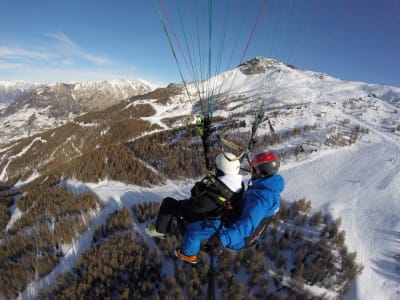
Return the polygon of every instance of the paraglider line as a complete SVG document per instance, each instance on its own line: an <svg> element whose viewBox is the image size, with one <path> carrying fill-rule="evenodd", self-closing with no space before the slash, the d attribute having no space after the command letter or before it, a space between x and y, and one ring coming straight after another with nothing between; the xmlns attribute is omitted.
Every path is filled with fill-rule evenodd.
<svg viewBox="0 0 400 300"><path fill-rule="evenodd" d="M262 15L262 13L266 5L267 1L268 0L264 0L261 6L255 23L253 27L252 31L248 40L245 48L241 58L240 61L240 63L242 63L245 55L253 38L255 32Z"/></svg>

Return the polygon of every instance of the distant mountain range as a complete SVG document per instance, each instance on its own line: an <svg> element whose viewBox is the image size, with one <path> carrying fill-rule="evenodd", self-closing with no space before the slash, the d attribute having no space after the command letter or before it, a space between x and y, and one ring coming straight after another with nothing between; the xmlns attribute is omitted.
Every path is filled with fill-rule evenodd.
<svg viewBox="0 0 400 300"><path fill-rule="evenodd" d="M157 87L156 85L142 80L127 80L122 79L118 80L78 83L52 83L46 84L25 82L21 81L0 81L0 103L14 103L6 112L12 113L26 105L33 108L41 108L53 104L53 102L75 102L73 109L87 110L102 109L111 105L121 100L137 95L147 93Z"/></svg>
<svg viewBox="0 0 400 300"><path fill-rule="evenodd" d="M0 111L0 125L3 129L0 135L0 145L22 137L27 133L29 135L41 132L72 120L76 116L92 111L104 109L130 97L148 93L158 86L142 80L122 80L79 83L59 83L43 84L22 82L0 81L0 99L4 104L5 108Z"/></svg>
<svg viewBox="0 0 400 300"><path fill-rule="evenodd" d="M21 81L0 81L0 103L10 103L16 100L20 97L32 91L38 87L42 85L43 84L38 83L34 83Z"/></svg>
<svg viewBox="0 0 400 300"><path fill-rule="evenodd" d="M0 136L0 180L19 175L26 176L35 172L44 172L52 168L54 162L66 162L71 159L85 156L86 153L103 146L124 143L151 132L175 128L191 122L200 109L198 94L198 83L172 84L167 87L155 89L155 85L139 80L134 81L118 80L89 83L58 83L41 85L17 83L2 82L3 90L7 90L10 96L12 88L20 97L0 112L0 125L2 129ZM319 72L301 70L278 61L261 57L257 57L231 70L209 79L214 87L213 96L215 100L213 115L224 118L234 115L241 116L250 115L259 104L261 98L269 111L282 107L306 106L323 112L326 105L345 105L348 101L356 99L369 102L383 101L395 107L400 107L400 88L359 82L347 82ZM285 112L279 109L274 114ZM398 126L394 121L392 128Z"/></svg>

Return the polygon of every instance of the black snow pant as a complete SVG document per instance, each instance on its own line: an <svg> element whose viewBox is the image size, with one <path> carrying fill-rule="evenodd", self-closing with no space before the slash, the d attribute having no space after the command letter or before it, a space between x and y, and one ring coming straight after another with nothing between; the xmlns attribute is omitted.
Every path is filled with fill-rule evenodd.
<svg viewBox="0 0 400 300"><path fill-rule="evenodd" d="M171 228L172 221L175 217L179 221L190 210L189 204L189 200L177 200L168 196L167 198L164 198L161 204L156 221L156 226L157 232L162 233L169 233Z"/></svg>

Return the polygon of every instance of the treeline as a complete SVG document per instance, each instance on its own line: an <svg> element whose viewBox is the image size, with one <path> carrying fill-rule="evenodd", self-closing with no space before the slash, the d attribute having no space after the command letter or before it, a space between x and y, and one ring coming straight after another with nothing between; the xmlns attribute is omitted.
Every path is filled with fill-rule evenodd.
<svg viewBox="0 0 400 300"><path fill-rule="evenodd" d="M13 189L11 198L8 204L13 203L18 198L16 208L20 212L20 216L14 223L10 224L10 208L6 209L8 218L2 218L2 234L0 246L0 298L13 299L26 288L29 283L46 275L52 271L67 250L65 246L73 243L79 235L89 227L94 212L102 208L102 204L98 197L92 193L73 194L69 192L60 177L53 177L41 177L19 189ZM12 190L0 192L4 194ZM9 223L9 229L4 228Z"/></svg>
<svg viewBox="0 0 400 300"><path fill-rule="evenodd" d="M125 144L115 144L98 148L76 159L66 167L64 173L68 177L73 176L83 181L98 181L106 178L144 186L159 184L164 178L173 179L197 178L206 173L203 146L196 125L187 125L171 130L165 130L144 136ZM348 146L356 142L368 130L356 125L351 125L348 120L344 120L330 130L330 134L326 137L318 137L317 131L319 125L315 123L280 132L269 132L258 136L255 141L253 152L265 151L270 146L284 160L290 158L297 158L301 155L306 155L313 151L317 151L321 145L340 147ZM233 119L223 120L219 119L216 123L219 134L229 141L241 147L246 147L249 142L251 130L246 131L238 130L238 128L246 128L246 122ZM209 138L209 155L212 162L221 149L220 140L214 135ZM301 138L297 145L290 148L278 148L278 146L294 138ZM237 149L224 148L238 155ZM315 146L304 147L303 144L310 143ZM310 141L311 136L317 136Z"/></svg>
<svg viewBox="0 0 400 300"><path fill-rule="evenodd" d="M124 208L121 210L113 213L109 215L106 223L99 226L95 231L93 235L93 242L96 243L100 241L117 232L127 230L131 228L134 224L132 217L128 209Z"/></svg>
<svg viewBox="0 0 400 300"><path fill-rule="evenodd" d="M114 105L102 110L98 110L92 111L77 117L73 120L78 123L82 122L86 124L94 124L105 123L109 124L116 120L131 119L137 120L141 117L148 117L154 115L156 112L153 107L149 104L145 104L135 105L132 103L125 101L121 101Z"/></svg>
<svg viewBox="0 0 400 300"><path fill-rule="evenodd" d="M7 163L5 159L0 163L1 170L6 166L8 176L20 176L26 180L35 170L43 174L47 173L58 167L62 169L73 159L84 155L87 160L88 154L103 146L107 147L112 145L124 143L139 136L145 132L160 129L160 126L141 119L143 117L153 115L155 112L151 105L135 105L124 101L114 106L102 111L93 112L77 117L74 121L54 129L48 130L42 133L22 139L12 144L1 154L5 157L15 157ZM90 160L86 164L90 166Z"/></svg>
<svg viewBox="0 0 400 300"><path fill-rule="evenodd" d="M0 239L2 239L4 235L4 230L7 224L9 223L11 216L10 208L14 204L15 200L14 198L19 192L18 190L14 189L12 189L13 185L16 183L17 179L14 179L7 182L0 182L0 230Z"/></svg>
<svg viewBox="0 0 400 300"><path fill-rule="evenodd" d="M97 182L104 179L112 180L139 185L140 186L147 186L159 184L163 180L163 176L159 174L145 163L135 157L129 148L121 144L114 144L116 145L104 146L87 153L58 168L56 171L69 178L75 178L84 182Z"/></svg>
<svg viewBox="0 0 400 300"><path fill-rule="evenodd" d="M73 177L85 182L96 182L107 179L144 186L156 185L167 179L198 178L206 173L204 159L203 145L196 126L188 123L194 122L187 116L181 117L183 126L169 130L162 130L159 126L143 120L139 117L152 116L155 112L151 105L122 102L106 110L93 112L78 117L72 122L60 127L20 141L7 151L7 156L16 156L7 167L8 174L23 174L25 180L35 169L42 174L57 172L69 178ZM334 147L342 147L352 145L364 134L368 133L368 130L357 125L351 124L349 119L344 119L323 130L315 123L295 127L289 130L271 131L256 136L253 153L273 149L283 160L304 156L313 151L317 151L321 146ZM216 117L213 121L219 135L225 139L243 148L248 146L252 127L243 120L248 112L226 118ZM209 139L211 161L222 148L218 137L214 134ZM162 120L166 123L175 126L180 118L173 117ZM275 108L269 113L278 115L285 113L283 108ZM279 146L291 140L292 146ZM161 131L141 136L144 132ZM237 151L225 146L226 150L233 152ZM5 168L5 161L1 166Z"/></svg>
<svg viewBox="0 0 400 300"><path fill-rule="evenodd" d="M176 285L173 277L167 278L162 272L160 251L154 248L149 248L147 244L141 237L130 230L133 225L131 212L125 208L110 215L105 224L99 226L93 237L93 247L81 256L71 272L59 275L56 279L57 288L55 289L49 286L41 290L36 299L58 299L63 298L72 299L151 299L172 299L184 299L182 292Z"/></svg>
<svg viewBox="0 0 400 300"><path fill-rule="evenodd" d="M279 214L261 238L257 246L234 252L226 248L218 259L217 284L220 292L218 299L324 299L327 294L314 294L308 286L317 285L322 289L334 294L339 298L343 297L352 281L362 272L363 267L356 263L356 254L348 252L344 243L345 233L340 228L340 219L333 220L330 215L318 211L311 214L311 202L300 198L289 206L284 201ZM180 243L181 231L175 226L172 235L165 239L155 240L157 247L151 247L142 237L143 233L138 229L154 222L160 203L149 203L135 204L130 210L125 208L110 215L105 223L97 228L93 236L93 247L82 255L72 271L58 276L56 280L57 287L47 287L40 292L36 299L72 298L161 299L204 299L207 291L209 259L206 253L200 251L198 264L192 265L181 262L174 257L173 251ZM173 275L161 265L163 260L172 260L174 268Z"/></svg>
<svg viewBox="0 0 400 300"><path fill-rule="evenodd" d="M204 152L201 140L198 134L197 129L193 124L188 126L179 128L174 130L164 131L145 136L132 142L127 144L134 156L144 161L167 178L175 179L192 178L198 178L200 174L205 174ZM212 146L210 156L214 157L217 150Z"/></svg>
<svg viewBox="0 0 400 300"><path fill-rule="evenodd" d="M57 290L55 290L49 286L41 291L36 299L145 299L153 293L153 286L157 285L161 286L161 278L159 272L160 267L157 251L148 248L130 232L118 232L111 235L107 240L92 248L79 257L78 261L72 272L58 276L56 280Z"/></svg>
<svg viewBox="0 0 400 300"><path fill-rule="evenodd" d="M96 131L97 135L92 137L90 145L90 149L95 149L97 145L110 145L124 143L131 139L141 135L144 132L148 132L153 130L160 129L160 126L141 119L142 118L154 115L156 112L150 104L141 104L135 105L132 103L121 101L120 103L101 111L94 111L78 117L73 121L77 122L81 122L85 124L94 124L98 127ZM99 127L101 129L101 133L99 136Z"/></svg>

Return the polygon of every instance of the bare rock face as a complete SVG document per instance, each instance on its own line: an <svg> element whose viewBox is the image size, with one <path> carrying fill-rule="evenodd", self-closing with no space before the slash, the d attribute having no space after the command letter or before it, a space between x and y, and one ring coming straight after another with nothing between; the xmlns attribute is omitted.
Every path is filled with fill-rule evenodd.
<svg viewBox="0 0 400 300"><path fill-rule="evenodd" d="M146 94L154 89L152 85L143 81L139 80L127 81L129 80L115 80L113 81L107 81L88 83L82 83L76 84L71 92L72 95L79 104L87 111L100 110L108 107L122 100L130 98L134 96Z"/></svg>
<svg viewBox="0 0 400 300"><path fill-rule="evenodd" d="M0 81L0 104L2 103L7 104L5 103L10 103L18 99L22 96L32 91L42 85L39 83L35 83L20 81Z"/></svg>
<svg viewBox="0 0 400 300"><path fill-rule="evenodd" d="M251 60L245 62L239 66L240 70L243 74L248 75L259 74L264 73L269 70L273 70L277 68L278 68L281 63L275 60L262 57L256 57Z"/></svg>
<svg viewBox="0 0 400 300"><path fill-rule="evenodd" d="M14 86L14 90L13 97L20 95L17 99L8 106L2 114L7 116L25 108L30 108L40 110L46 109L46 116L55 118L66 117L71 113L75 115L81 113L96 110L100 110L108 107L122 100L135 96L147 93L153 90L154 86L141 80L117 80L113 81L109 81L65 84L67 83L43 84L34 88L34 86L22 90L21 87ZM8 84L8 95L10 95L12 88ZM5 90L5 84L2 89ZM3 94L3 98L7 97ZM0 89L0 95L2 90Z"/></svg>

